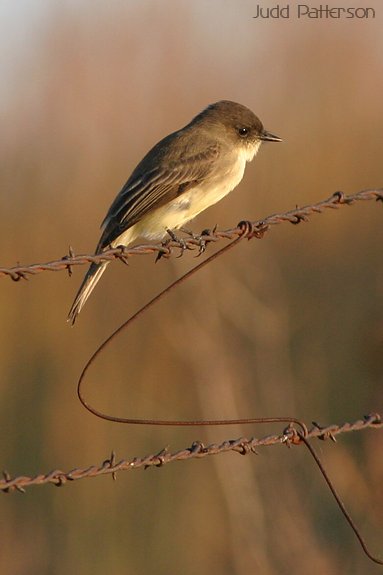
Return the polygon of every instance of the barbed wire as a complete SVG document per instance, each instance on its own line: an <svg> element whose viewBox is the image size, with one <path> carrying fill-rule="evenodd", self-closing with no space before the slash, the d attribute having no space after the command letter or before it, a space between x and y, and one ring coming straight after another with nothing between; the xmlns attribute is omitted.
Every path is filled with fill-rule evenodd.
<svg viewBox="0 0 383 575"><path fill-rule="evenodd" d="M281 433L270 435L259 438L251 438L241 437L237 439L228 439L218 444L214 443L207 446L200 442L195 442L189 447L171 453L167 447L163 448L159 453L128 459L117 460L114 451L111 456L99 465L93 465L86 468L75 468L67 472L57 469L45 474L40 474L32 477L26 476L11 477L7 471L3 471L3 479L0 479L0 490L6 493L14 491L25 492L26 488L35 485L52 484L56 486L62 486L68 482L93 477L111 474L114 479L118 472L141 468L160 467L171 462L193 459L199 459L232 451L244 455L256 452L257 448L284 444L288 446L295 445L303 445L302 438L294 426L290 425ZM383 425L381 415L374 413L350 423L346 422L340 425L334 424L323 427L314 422L312 428L308 430L305 440L316 438L323 440L331 439L335 441L336 436L345 433L367 429L381 429Z"/></svg>
<svg viewBox="0 0 383 575"><path fill-rule="evenodd" d="M182 253L186 250L196 250L203 251L204 247L211 242L216 242L222 239L234 239L245 235L249 239L253 237L261 238L272 226L287 222L297 224L303 221L307 221L310 215L323 213L326 209L338 209L343 206L350 206L360 201L368 201L372 200L383 201L383 188L363 190L351 195L347 195L342 192L337 192L327 199L318 202L277 214L270 215L261 220L246 222L246 230L242 222L234 228L226 230L205 230L201 236L192 236L180 239L174 237L162 243L137 245L132 247L120 247L108 249L98 255L75 255L70 247L68 255L53 261L28 265L19 265L9 268L0 266L0 277L9 277L14 281L25 279L46 271L61 271L66 270L71 273L71 267L93 263L100 263L118 259L127 264L129 257L134 255L157 254L157 258L162 257L170 257L173 253L173 248L178 248Z"/></svg>
<svg viewBox="0 0 383 575"><path fill-rule="evenodd" d="M157 253L157 259L172 256L174 247L179 249L181 255L187 250L198 250L198 254L202 253L208 243L224 239L233 240L162 291L123 324L108 338L102 343L87 363L78 381L78 395L84 406L95 415L111 421L157 425L224 425L236 423L265 423L267 419L202 421L181 422L175 421L140 420L127 418L116 418L100 412L85 401L80 392L81 383L88 368L105 346L137 317L141 315L167 293L211 261L238 243L243 238L262 238L272 225L287 222L297 224L308 219L310 215L323 212L327 209L334 209L360 201L383 201L383 189L368 189L352 195L337 192L327 199L314 204L271 215L261 220L253 221L242 221L234 228L222 231L216 229L203 231L199 237L189 232L188 237L180 239L170 233L170 239L162 243L139 245L127 248L122 246L104 251L103 254L74 256L73 250L69 247L69 254L60 259L46 263L23 266L19 265L11 268L0 267L0 276L7 276L16 281L30 277L44 271L58 271L67 270L70 275L72 266L104 262L119 259L127 264L130 256ZM336 436L342 433L370 428L377 429L383 427L380 414L371 414L352 423L336 424L323 427L314 422L310 431L304 423L294 418L269 418L268 422L290 422L282 433L250 439L243 437L205 446L197 440L190 447L171 453L167 447L155 454L116 461L115 452L100 465L93 465L86 468L76 468L66 472L57 469L45 474L13 477L5 470L0 481L0 490L5 493L16 491L23 492L30 486L50 484L61 486L70 481L109 474L115 479L117 472L144 467L159 467L171 462L209 456L231 451L244 455L255 452L258 447L280 444L306 446L317 465L344 517L354 532L366 555L375 563L383 566L383 560L372 555L358 529L343 503L321 461L309 440L313 438L335 440Z"/></svg>

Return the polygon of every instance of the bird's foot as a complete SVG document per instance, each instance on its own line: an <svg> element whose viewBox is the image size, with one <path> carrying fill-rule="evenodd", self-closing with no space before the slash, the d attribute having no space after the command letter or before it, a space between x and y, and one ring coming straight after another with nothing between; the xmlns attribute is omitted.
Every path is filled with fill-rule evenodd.
<svg viewBox="0 0 383 575"><path fill-rule="evenodd" d="M176 257L181 257L187 249L188 250L192 250L193 248L182 238L181 238L174 233L171 229L166 229L166 231L170 237L170 241L168 238L167 242L168 244L171 240L172 241L177 243L179 248L180 248L180 254ZM181 231L183 231L182 228Z"/></svg>
<svg viewBox="0 0 383 575"><path fill-rule="evenodd" d="M172 247L174 247L170 245L172 241L173 242L177 243L177 248L178 246L180 250L180 254L176 257L181 257L185 251L185 250L189 249L193 249L184 239L179 237L170 229L166 229L167 233L170 237L162 241L161 244L164 249L159 251L156 258L156 262L163 257L169 258L171 254Z"/></svg>
<svg viewBox="0 0 383 575"><path fill-rule="evenodd" d="M199 234L194 233L194 232L184 228L180 228L182 232L188 235L197 242L196 244L198 248L198 253L196 257L200 256L206 249L209 242L205 239L208 237L214 236L217 228L217 224L213 229L205 229Z"/></svg>

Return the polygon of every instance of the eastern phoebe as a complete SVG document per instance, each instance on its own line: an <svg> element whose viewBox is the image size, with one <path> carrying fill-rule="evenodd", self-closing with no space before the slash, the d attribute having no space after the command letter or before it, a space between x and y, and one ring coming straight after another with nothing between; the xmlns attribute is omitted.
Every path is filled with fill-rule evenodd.
<svg viewBox="0 0 383 575"><path fill-rule="evenodd" d="M183 128L167 136L154 146L137 166L113 202L101 226L103 231L95 252L100 254L109 247L128 246L137 238L159 239L165 236L168 230L180 228L187 222L231 192L242 179L246 163L253 159L263 141L282 141L279 137L267 132L256 115L243 105L229 101L219 101L208 106ZM106 267L108 262L98 264L92 263L83 281L68 315L68 320L73 324Z"/></svg>

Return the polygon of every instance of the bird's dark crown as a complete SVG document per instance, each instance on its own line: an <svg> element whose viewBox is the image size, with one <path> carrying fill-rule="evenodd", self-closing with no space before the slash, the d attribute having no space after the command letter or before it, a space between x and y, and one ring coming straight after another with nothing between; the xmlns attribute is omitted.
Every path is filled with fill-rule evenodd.
<svg viewBox="0 0 383 575"><path fill-rule="evenodd" d="M263 130L263 125L257 116L248 108L238 103L226 100L222 100L211 104L195 117L194 121L210 121L214 123L219 123L227 127L233 127L240 131L242 128L246 128L257 134L262 134Z"/></svg>

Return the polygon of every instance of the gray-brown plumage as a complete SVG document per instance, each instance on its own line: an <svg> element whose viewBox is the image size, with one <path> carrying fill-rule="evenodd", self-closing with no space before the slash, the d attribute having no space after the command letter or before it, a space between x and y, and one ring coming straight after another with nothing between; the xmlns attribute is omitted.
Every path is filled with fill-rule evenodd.
<svg viewBox="0 0 383 575"><path fill-rule="evenodd" d="M235 188L242 179L246 162L251 161L257 152L262 141L282 141L265 130L260 120L246 107L231 101L221 101L210 105L183 128L167 136L152 148L137 166L111 205L102 224L102 234L95 253L101 253L110 246L128 245L138 237L160 239L166 235L166 229L178 229L209 206L214 204ZM108 263L91 264L69 313L68 319L72 325L105 269Z"/></svg>

